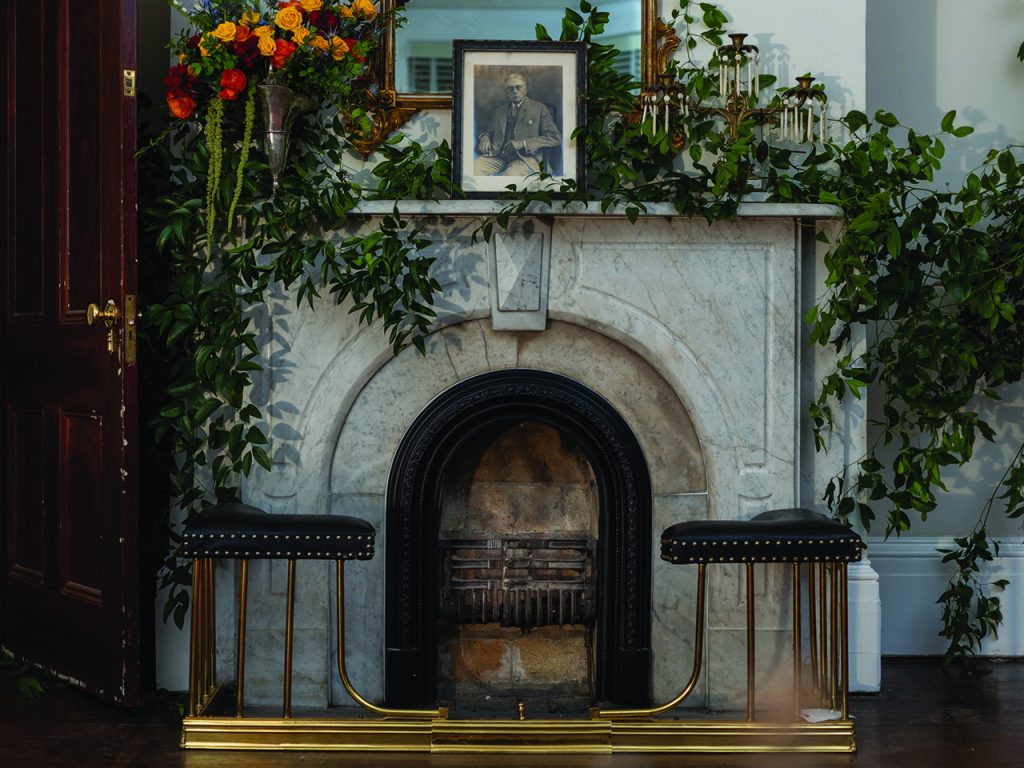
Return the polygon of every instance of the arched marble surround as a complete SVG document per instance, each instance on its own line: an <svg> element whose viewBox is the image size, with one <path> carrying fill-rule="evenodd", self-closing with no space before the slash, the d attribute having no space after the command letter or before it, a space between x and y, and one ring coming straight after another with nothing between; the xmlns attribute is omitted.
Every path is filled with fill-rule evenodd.
<svg viewBox="0 0 1024 768"><path fill-rule="evenodd" d="M423 232L437 243L435 272L443 286L437 331L429 338L425 357L411 350L393 359L377 328L359 327L345 307L296 308L294 296L283 293L268 303L262 320L268 371L257 387L269 416L275 472L252 476L243 490L248 501L275 510L357 514L372 521L384 537L384 492L395 449L421 408L451 385L481 372L520 367L548 370L574 378L607 398L634 428L650 467L655 515L653 539L671 522L703 517L745 518L767 508L801 503L801 480L809 487L828 467L801 463L801 238L796 218L747 218L713 224L670 217L643 218L635 227L621 217L526 218L491 244L472 241L478 217L423 218ZM694 705L724 707L742 702L745 605L735 567L712 569L706 668ZM296 704L346 700L334 673L330 580L312 565L300 584L298 618ZM674 696L681 668L688 667L692 637L693 576L686 567L670 567L653 557L653 639L655 698ZM383 556L348 569L349 668L355 683L371 697L381 696ZM545 252L545 331L495 331L495 253L528 241ZM249 631L251 658L267 658L266 681L256 671L246 687L254 698L278 699L283 568L253 574L268 608ZM787 606L777 602L787 575L770 569L759 576L758 603L760 690L769 691L772 676L786 680Z"/></svg>

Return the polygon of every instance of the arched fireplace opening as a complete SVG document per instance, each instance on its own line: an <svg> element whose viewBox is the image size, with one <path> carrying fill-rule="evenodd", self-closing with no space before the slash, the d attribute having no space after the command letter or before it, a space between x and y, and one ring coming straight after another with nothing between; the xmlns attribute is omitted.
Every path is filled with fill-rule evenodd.
<svg viewBox="0 0 1024 768"><path fill-rule="evenodd" d="M480 654L489 645L471 642L480 627L563 635L566 657L578 671L582 663L586 698L626 706L647 704L651 687L651 488L646 463L633 431L617 411L597 393L572 379L544 371L514 369L484 374L459 383L434 400L411 425L398 450L389 479L386 522L385 695L389 706L414 706L457 694L460 681L451 679L454 654ZM568 682L568 699L579 698L579 673ZM571 654L582 644L591 648L582 662ZM480 678L461 681L464 691L484 683ZM542 653L544 640L526 654ZM528 461L522 451L542 453Z"/></svg>

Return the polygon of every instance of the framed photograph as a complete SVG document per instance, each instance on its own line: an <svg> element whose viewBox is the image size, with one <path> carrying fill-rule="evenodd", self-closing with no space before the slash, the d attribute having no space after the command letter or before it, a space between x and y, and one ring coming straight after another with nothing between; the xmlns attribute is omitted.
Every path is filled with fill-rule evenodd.
<svg viewBox="0 0 1024 768"><path fill-rule="evenodd" d="M574 180L579 188L585 185L584 146L571 136L585 118L583 100L586 72L586 48L583 42L454 40L453 119L453 171L455 184L470 197L494 197L511 185L558 189L565 178Z"/></svg>

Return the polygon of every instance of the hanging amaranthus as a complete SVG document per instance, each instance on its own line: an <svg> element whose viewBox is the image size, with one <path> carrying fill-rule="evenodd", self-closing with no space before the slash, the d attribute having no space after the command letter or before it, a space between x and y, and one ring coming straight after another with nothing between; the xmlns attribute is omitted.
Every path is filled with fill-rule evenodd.
<svg viewBox="0 0 1024 768"><path fill-rule="evenodd" d="M223 101L219 98L211 100L207 113L205 126L209 155L209 163L206 190L207 230L207 239L208 247L212 246L214 240L215 208L215 199L220 180L223 157L222 136L222 125L224 109Z"/></svg>
<svg viewBox="0 0 1024 768"><path fill-rule="evenodd" d="M230 232L233 225L234 215L242 190L244 175L244 171L248 158L253 132L255 117L255 88L249 87L245 105L243 134L238 165L236 171L236 181L234 193L230 204L227 216L227 227Z"/></svg>

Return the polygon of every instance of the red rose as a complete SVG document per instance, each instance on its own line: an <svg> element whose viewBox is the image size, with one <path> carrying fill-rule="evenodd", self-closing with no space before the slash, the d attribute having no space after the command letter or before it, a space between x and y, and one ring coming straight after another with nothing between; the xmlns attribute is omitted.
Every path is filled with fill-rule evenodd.
<svg viewBox="0 0 1024 768"><path fill-rule="evenodd" d="M182 64L178 64L171 67L164 81L165 86L168 90L169 95L178 98L187 97L192 95L192 85L195 79L195 75L190 72L188 68Z"/></svg>
<svg viewBox="0 0 1024 768"><path fill-rule="evenodd" d="M326 33L334 29L338 24L338 17L333 11L325 10L320 10L310 13L310 23L321 32Z"/></svg>
<svg viewBox="0 0 1024 768"><path fill-rule="evenodd" d="M195 108L195 104L194 99L190 96L175 97L172 93L168 93L166 99L170 113L175 117L181 119L185 119L191 116Z"/></svg>
<svg viewBox="0 0 1024 768"><path fill-rule="evenodd" d="M223 70L220 82L221 88L219 95L222 100L228 101L232 101L236 100L240 93L245 90L247 83L247 79L245 75L240 69L234 69Z"/></svg>
<svg viewBox="0 0 1024 768"><path fill-rule="evenodd" d="M258 47L259 39L256 35L251 35L243 41L235 41L234 49L240 63L245 69L252 70L261 56Z"/></svg>
<svg viewBox="0 0 1024 768"><path fill-rule="evenodd" d="M365 56L360 54L356 51L356 46L358 42L355 38L348 37L350 38L344 38L344 41L347 45L353 59L358 62L365 62Z"/></svg>
<svg viewBox="0 0 1024 768"><path fill-rule="evenodd" d="M280 68L284 66L288 59L297 48L296 44L280 38L275 41L276 49L270 61L274 67Z"/></svg>

